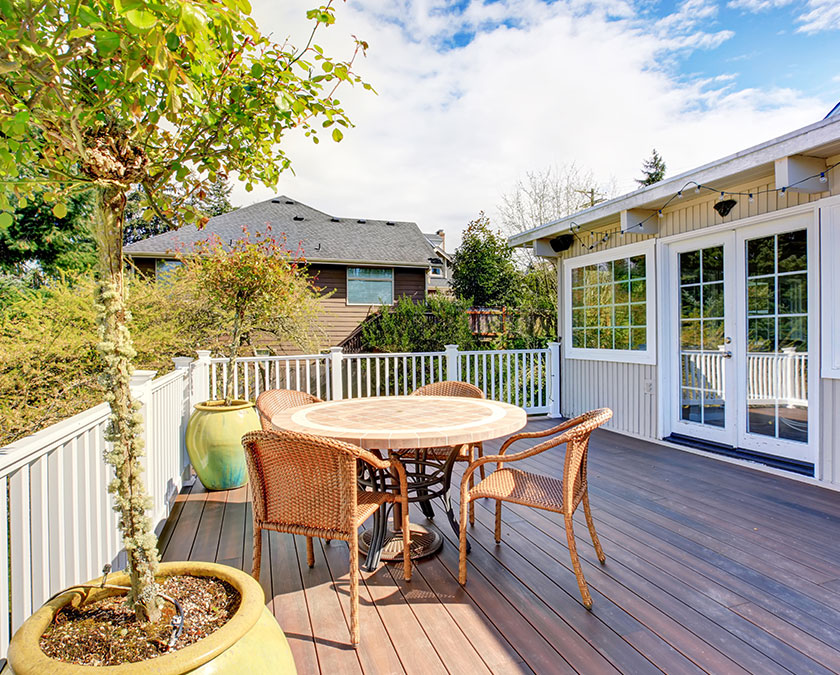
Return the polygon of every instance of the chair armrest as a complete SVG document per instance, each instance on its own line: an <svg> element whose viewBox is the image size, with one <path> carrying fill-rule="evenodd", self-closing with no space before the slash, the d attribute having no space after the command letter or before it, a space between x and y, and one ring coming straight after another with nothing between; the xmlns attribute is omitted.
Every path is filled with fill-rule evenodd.
<svg viewBox="0 0 840 675"><path fill-rule="evenodd" d="M564 431L579 423L577 418L562 421L560 424L545 430L532 432L525 432L513 435L506 440L500 448L499 455L503 455L512 444L524 439L537 438L548 436Z"/></svg>
<svg viewBox="0 0 840 675"><path fill-rule="evenodd" d="M378 469L383 470L387 469L391 470L396 474L400 487L400 495L407 496L407 476L405 468L401 462L396 456L392 456L384 460L367 450L359 448L357 451L357 458Z"/></svg>

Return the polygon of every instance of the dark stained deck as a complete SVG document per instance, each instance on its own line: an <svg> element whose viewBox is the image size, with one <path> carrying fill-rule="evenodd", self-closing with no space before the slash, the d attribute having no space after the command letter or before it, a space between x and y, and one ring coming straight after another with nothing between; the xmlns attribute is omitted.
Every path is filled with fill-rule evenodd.
<svg viewBox="0 0 840 675"><path fill-rule="evenodd" d="M578 548L594 601L592 612L583 609L568 554L561 517L539 511L507 506L504 512L503 545L494 545L491 503L478 502L467 586L457 585L457 543L442 513L435 520L446 541L440 554L416 564L412 581L406 585L397 566L380 566L361 586L361 645L357 652L349 647L348 553L345 543L316 541L316 566L306 567L304 540L272 532L263 548L262 584L269 604L289 640L300 673L527 673L828 673L840 671L840 493L599 430L593 437L590 455L590 492L594 518L608 561L599 566L581 515L577 518ZM250 570L252 528L245 489L207 494L198 483L182 492L160 538L164 559L217 561ZM551 451L529 461L530 470L557 475L563 470L561 452ZM412 521L434 527L418 510L411 513ZM545 428L551 421L534 418L528 428ZM486 453L499 443L486 443Z"/></svg>

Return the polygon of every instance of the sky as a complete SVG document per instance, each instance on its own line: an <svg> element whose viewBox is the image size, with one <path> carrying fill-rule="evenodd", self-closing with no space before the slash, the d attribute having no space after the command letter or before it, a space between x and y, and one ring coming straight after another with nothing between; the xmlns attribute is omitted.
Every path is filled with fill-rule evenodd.
<svg viewBox="0 0 840 675"><path fill-rule="evenodd" d="M672 176L818 121L840 100L840 0L687 0L679 3L650 0L350 0L337 3L336 23L318 34L316 42L335 58L350 58L354 35L370 43L366 56L357 60L355 69L378 93L345 86L336 92L354 125L337 144L326 133L318 146L294 131L283 141L295 173L284 173L276 191L258 187L250 193L235 185L232 202L240 207L281 193L338 217L415 221L425 233L445 229L449 251L459 243L461 230L483 210L499 226L499 204L528 173L573 164L623 193L633 190L643 162L656 147ZM253 0L253 15L263 33L303 46L310 30L305 14L315 0Z"/></svg>

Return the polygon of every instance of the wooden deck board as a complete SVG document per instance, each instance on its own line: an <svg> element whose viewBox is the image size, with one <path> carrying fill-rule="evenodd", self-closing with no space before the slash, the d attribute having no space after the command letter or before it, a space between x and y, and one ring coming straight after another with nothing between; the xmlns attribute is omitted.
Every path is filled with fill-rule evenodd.
<svg viewBox="0 0 840 675"><path fill-rule="evenodd" d="M561 518L545 512L505 505L502 545L494 544L492 503L477 503L467 587L457 584L458 557L455 539L442 512L431 522L413 508L411 520L439 530L446 540L440 554L416 564L411 583L403 582L400 566L388 566L364 574L360 585L362 642L358 651L349 647L348 549L345 543L315 541L316 566L306 566L304 539L285 534L264 533L262 579L268 606L286 632L300 673L421 673L442 672L545 673L840 672L840 494L822 488L600 430L593 436L590 454L590 492L595 523L608 559L604 567L597 562L582 516L576 519L578 550L595 603L592 612L583 609L570 562ZM246 487L223 493L207 492L197 483L182 490L158 540L164 560L211 560L251 570L252 516ZM551 451L526 461L528 470L554 475L562 471L562 452ZM547 428L551 420L532 419L529 429ZM487 453L500 444L485 443ZM454 498L461 470L456 470Z"/></svg>

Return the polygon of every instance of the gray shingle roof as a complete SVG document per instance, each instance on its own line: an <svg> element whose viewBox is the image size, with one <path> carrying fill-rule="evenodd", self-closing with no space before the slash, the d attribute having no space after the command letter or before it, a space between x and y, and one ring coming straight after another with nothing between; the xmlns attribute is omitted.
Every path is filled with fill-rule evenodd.
<svg viewBox="0 0 840 675"><path fill-rule="evenodd" d="M415 222L336 218L282 195L232 212L211 218L202 230L190 225L125 246L126 254L137 257L145 255L159 257L181 250L189 250L192 244L216 234L226 243L243 238L243 230L264 233L269 225L275 238L285 233L287 247L294 250L300 245L308 262L373 263L429 267L429 258L435 256L434 250Z"/></svg>

